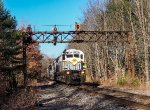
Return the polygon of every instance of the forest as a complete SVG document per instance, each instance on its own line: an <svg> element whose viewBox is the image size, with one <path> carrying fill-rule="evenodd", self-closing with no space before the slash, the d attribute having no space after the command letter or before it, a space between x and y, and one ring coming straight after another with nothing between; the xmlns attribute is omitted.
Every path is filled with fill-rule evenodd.
<svg viewBox="0 0 150 110"><path fill-rule="evenodd" d="M74 48L81 49L85 53L86 57L87 64L89 76L95 81L101 82L105 82L111 81L109 84L117 83L123 85L131 85L136 86L145 83L146 85L149 83L150 79L149 71L150 67L149 56L150 52L149 48L150 28L150 0L105 0L103 4L100 0L90 0L87 7L83 13L84 17L81 26L80 30L105 31L132 31L132 41L130 45L129 45L124 42L116 42L118 41L112 42L107 41L105 42L98 41L95 43L83 43L79 45L77 44L69 44L69 48ZM130 60L130 65L128 60L129 56L127 55L129 49L131 51ZM129 67L130 66L131 71L128 71Z"/></svg>

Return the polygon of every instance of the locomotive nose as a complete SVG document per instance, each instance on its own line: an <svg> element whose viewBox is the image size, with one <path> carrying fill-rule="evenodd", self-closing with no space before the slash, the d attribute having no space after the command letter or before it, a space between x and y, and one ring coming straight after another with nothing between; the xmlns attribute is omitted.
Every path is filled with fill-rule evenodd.
<svg viewBox="0 0 150 110"><path fill-rule="evenodd" d="M72 64L75 65L77 64L77 59L75 58L72 59Z"/></svg>

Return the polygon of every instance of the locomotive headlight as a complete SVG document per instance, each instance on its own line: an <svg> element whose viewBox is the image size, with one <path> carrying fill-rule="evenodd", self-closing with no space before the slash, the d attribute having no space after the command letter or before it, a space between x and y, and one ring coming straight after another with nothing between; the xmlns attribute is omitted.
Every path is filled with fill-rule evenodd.
<svg viewBox="0 0 150 110"><path fill-rule="evenodd" d="M68 72L67 70L67 74L70 74L69 70Z"/></svg>
<svg viewBox="0 0 150 110"><path fill-rule="evenodd" d="M84 74L84 71L82 71L81 74Z"/></svg>

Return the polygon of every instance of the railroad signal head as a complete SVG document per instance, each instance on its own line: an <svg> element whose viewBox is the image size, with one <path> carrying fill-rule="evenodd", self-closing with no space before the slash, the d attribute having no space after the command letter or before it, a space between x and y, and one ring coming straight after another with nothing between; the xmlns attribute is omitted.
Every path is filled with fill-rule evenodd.
<svg viewBox="0 0 150 110"><path fill-rule="evenodd" d="M57 32L57 28L55 24L52 29L52 32L55 33Z"/></svg>
<svg viewBox="0 0 150 110"><path fill-rule="evenodd" d="M56 47L57 40L57 36L54 36L54 38L52 42Z"/></svg>
<svg viewBox="0 0 150 110"><path fill-rule="evenodd" d="M26 32L29 33L30 36L32 33L32 29L31 25L28 25L26 29Z"/></svg>
<svg viewBox="0 0 150 110"><path fill-rule="evenodd" d="M75 23L75 31L79 31L80 27L80 26L76 21Z"/></svg>

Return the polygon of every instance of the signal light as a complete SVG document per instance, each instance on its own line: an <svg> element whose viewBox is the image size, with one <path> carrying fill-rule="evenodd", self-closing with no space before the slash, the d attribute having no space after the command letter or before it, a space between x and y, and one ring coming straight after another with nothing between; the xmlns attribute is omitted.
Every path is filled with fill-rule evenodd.
<svg viewBox="0 0 150 110"><path fill-rule="evenodd" d="M56 33L57 32L57 28L55 24L54 27L52 29L52 33Z"/></svg>
<svg viewBox="0 0 150 110"><path fill-rule="evenodd" d="M31 25L28 25L26 29L26 33L27 32L31 35L32 34L32 30Z"/></svg>
<svg viewBox="0 0 150 110"><path fill-rule="evenodd" d="M76 21L75 23L75 31L79 31L80 27L80 26Z"/></svg>
<svg viewBox="0 0 150 110"><path fill-rule="evenodd" d="M34 40L31 42L36 46L40 45L38 44L40 43Z"/></svg>
<svg viewBox="0 0 150 110"><path fill-rule="evenodd" d="M54 38L52 42L55 46L57 42L57 36L54 36Z"/></svg>

